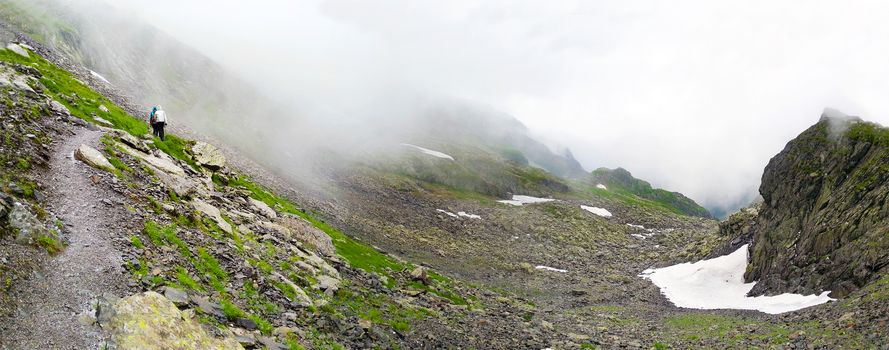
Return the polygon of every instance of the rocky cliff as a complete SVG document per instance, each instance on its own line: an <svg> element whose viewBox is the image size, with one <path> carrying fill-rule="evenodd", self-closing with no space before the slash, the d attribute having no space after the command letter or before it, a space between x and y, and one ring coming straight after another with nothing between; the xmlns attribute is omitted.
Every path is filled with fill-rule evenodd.
<svg viewBox="0 0 889 350"><path fill-rule="evenodd" d="M813 293L831 289L833 297L843 297L879 277L889 263L889 181L889 129L854 118L829 116L825 113L819 122L802 133L769 162L763 175L760 191L764 201L755 223L751 248L751 260L745 279L759 282L751 293L758 294L778 294L784 292Z"/></svg>

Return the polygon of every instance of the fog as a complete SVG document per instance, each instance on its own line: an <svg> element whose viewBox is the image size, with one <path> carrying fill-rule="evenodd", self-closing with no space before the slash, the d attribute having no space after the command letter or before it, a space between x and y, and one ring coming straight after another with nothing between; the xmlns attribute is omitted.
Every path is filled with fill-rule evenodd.
<svg viewBox="0 0 889 350"><path fill-rule="evenodd" d="M509 113L527 125L535 135L555 149L569 148L586 169L621 166L657 186L679 191L710 208L731 207L750 200L756 192L764 165L792 138L817 120L823 108L830 107L877 122L889 123L889 21L889 6L879 1L807 1L803 7L798 1L715 2L711 1L454 1L260 0L256 1L118 0L113 2L222 64L279 102L298 102L301 113L347 128L365 124L399 109L391 101L405 101L407 96L456 98L475 102Z"/></svg>

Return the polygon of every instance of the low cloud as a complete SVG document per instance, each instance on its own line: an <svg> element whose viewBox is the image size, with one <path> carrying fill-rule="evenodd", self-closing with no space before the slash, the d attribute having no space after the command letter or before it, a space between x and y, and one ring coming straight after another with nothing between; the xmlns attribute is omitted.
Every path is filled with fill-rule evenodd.
<svg viewBox="0 0 889 350"><path fill-rule="evenodd" d="M300 111L346 127L359 126L391 113L394 102L414 100L414 96L436 96L477 101L515 116L555 149L568 147L587 169L621 166L660 187L679 191L712 208L737 206L755 196L763 167L792 138L816 121L826 105L885 124L889 121L889 40L889 23L884 16L889 5L879 1L826 2L756 1L729 3L706 1L563 2L517 1L362 1L354 0L304 1L264 0L253 1L123 0L114 2L224 65L276 100L299 104Z"/></svg>

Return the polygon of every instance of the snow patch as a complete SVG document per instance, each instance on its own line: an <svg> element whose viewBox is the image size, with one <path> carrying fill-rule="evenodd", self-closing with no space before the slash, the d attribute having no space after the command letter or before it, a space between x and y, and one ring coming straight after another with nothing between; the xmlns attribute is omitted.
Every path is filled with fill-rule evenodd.
<svg viewBox="0 0 889 350"><path fill-rule="evenodd" d="M401 143L401 145L409 147L411 147L420 151L425 154L440 158L453 160L455 159L451 156L447 154L437 151L410 144L405 143Z"/></svg>
<svg viewBox="0 0 889 350"><path fill-rule="evenodd" d="M566 273L568 271L564 269L560 269L542 265L538 265L534 267L536 268L536 269L549 271L562 273Z"/></svg>
<svg viewBox="0 0 889 350"><path fill-rule="evenodd" d="M828 297L829 290L817 295L804 295L787 293L774 296L747 297L747 293L755 286L756 282L744 283L743 276L747 266L747 244L729 255L691 263L685 263L657 269L647 269L639 275L650 280L661 289L662 294L677 307L700 309L737 309L758 310L772 315L800 309L836 300Z"/></svg>
<svg viewBox="0 0 889 350"><path fill-rule="evenodd" d="M481 217L480 215L472 214L461 211L457 213L457 214L462 217L466 217L472 219L481 219Z"/></svg>
<svg viewBox="0 0 889 350"><path fill-rule="evenodd" d="M598 215L602 217L612 217L612 213L610 213L607 209L582 205L580 207L584 210L588 211L594 214Z"/></svg>
<svg viewBox="0 0 889 350"><path fill-rule="evenodd" d="M440 212L452 217L458 217L458 215L445 210L440 209L436 209L437 212Z"/></svg>
<svg viewBox="0 0 889 350"><path fill-rule="evenodd" d="M607 190L607 187L603 184L600 183L596 185L596 188L604 190Z"/></svg>
<svg viewBox="0 0 889 350"><path fill-rule="evenodd" d="M531 204L549 202L553 201L556 199L546 198L541 198L523 195L513 195L511 200L500 200L496 202L517 206L521 206L527 204Z"/></svg>
<svg viewBox="0 0 889 350"><path fill-rule="evenodd" d="M636 228L639 229L643 229L644 231L645 227L643 225L639 225L627 223L626 225L630 227Z"/></svg>
<svg viewBox="0 0 889 350"><path fill-rule="evenodd" d="M94 71L90 70L90 74L94 77L106 83L107 84L111 85L110 81L109 81L104 77L98 73Z"/></svg>
<svg viewBox="0 0 889 350"><path fill-rule="evenodd" d="M451 217L457 218L460 217L465 217L471 219L481 219L481 215L472 214L461 211L456 214L453 213L442 209L436 209L437 212L440 212L445 214Z"/></svg>

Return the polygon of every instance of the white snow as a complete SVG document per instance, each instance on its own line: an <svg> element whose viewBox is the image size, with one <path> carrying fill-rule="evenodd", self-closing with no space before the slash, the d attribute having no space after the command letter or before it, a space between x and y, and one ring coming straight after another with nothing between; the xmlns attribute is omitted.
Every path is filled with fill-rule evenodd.
<svg viewBox="0 0 889 350"><path fill-rule="evenodd" d="M634 228L640 229L644 229L646 228L642 225L639 225L627 223L626 225Z"/></svg>
<svg viewBox="0 0 889 350"><path fill-rule="evenodd" d="M612 217L612 213L610 213L607 209L596 207L581 205L581 208L594 214L598 215L602 217Z"/></svg>
<svg viewBox="0 0 889 350"><path fill-rule="evenodd" d="M521 206L525 204L531 204L549 202L553 201L556 199L546 198L541 198L523 195L513 195L511 200L500 200L496 202L517 206Z"/></svg>
<svg viewBox="0 0 889 350"><path fill-rule="evenodd" d="M466 217L472 219L481 219L481 216L479 215L467 213L463 211L461 211L457 213L459 216Z"/></svg>
<svg viewBox="0 0 889 350"><path fill-rule="evenodd" d="M568 271L564 269L560 269L542 265L537 265L535 268L537 269L550 271L562 273L566 273Z"/></svg>
<svg viewBox="0 0 889 350"><path fill-rule="evenodd" d="M442 209L436 209L437 212L440 212L445 214L451 217L457 218L460 217L464 217L472 219L481 219L481 215L472 214L461 211L456 214L453 213Z"/></svg>
<svg viewBox="0 0 889 350"><path fill-rule="evenodd" d="M455 159L451 156L447 154L437 151L410 144L404 143L401 144L401 145L414 148L420 151L425 154L440 158L453 160Z"/></svg>
<svg viewBox="0 0 889 350"><path fill-rule="evenodd" d="M607 188L603 183L602 185L601 183L596 185L596 188L604 190L607 190Z"/></svg>
<svg viewBox="0 0 889 350"><path fill-rule="evenodd" d="M631 234L631 236L638 238L643 240L647 238L645 235L639 234Z"/></svg>
<svg viewBox="0 0 889 350"><path fill-rule="evenodd" d="M111 85L110 81L109 81L104 77L98 73L94 71L90 70L90 74L96 78L110 85Z"/></svg>
<svg viewBox="0 0 889 350"><path fill-rule="evenodd" d="M436 209L436 211L440 212L452 217L458 217L458 215L445 210L440 209Z"/></svg>
<svg viewBox="0 0 889 350"><path fill-rule="evenodd" d="M651 280L672 303L679 307L699 309L740 309L757 310L771 314L776 314L800 309L824 303L833 299L828 296L829 290L818 295L803 295L786 293L782 295L750 297L746 295L757 282L744 283L743 276L747 266L747 244L729 255L691 263L684 263L662 268L644 270L640 276Z"/></svg>

